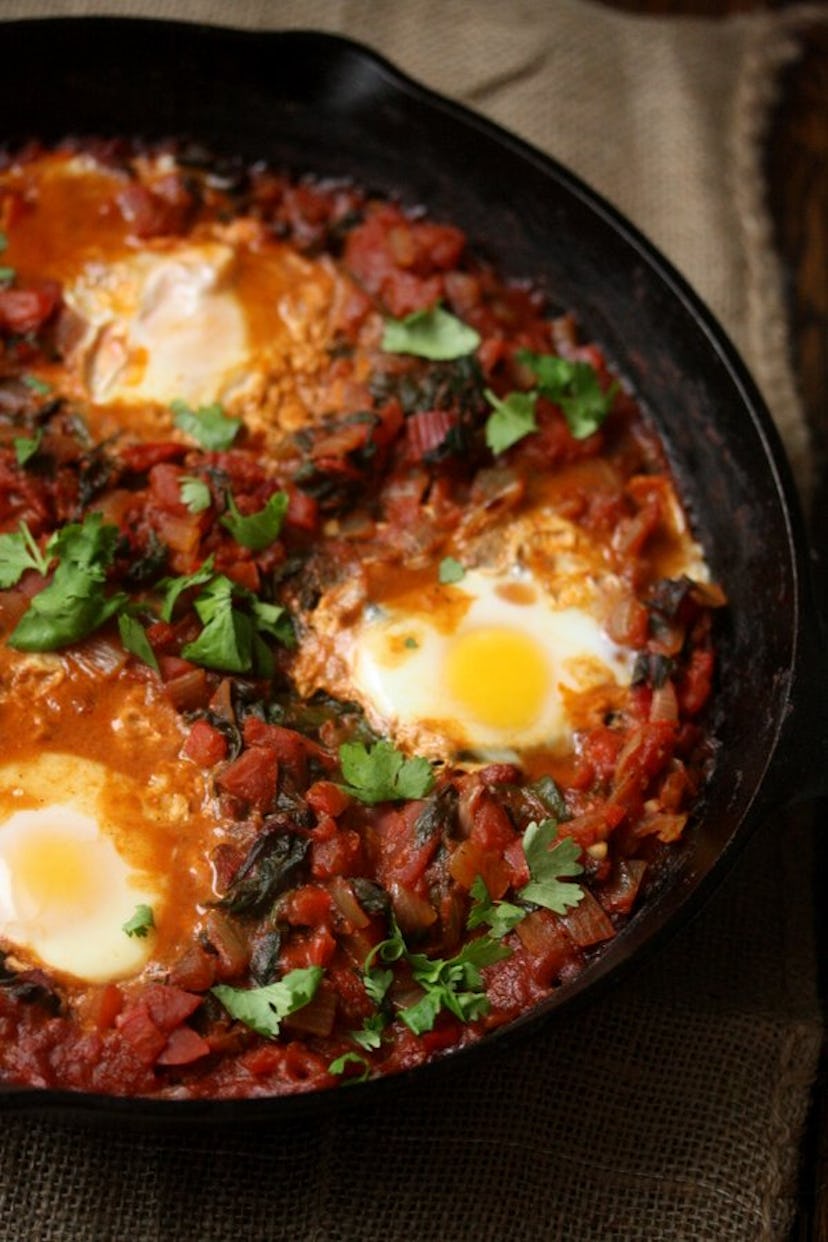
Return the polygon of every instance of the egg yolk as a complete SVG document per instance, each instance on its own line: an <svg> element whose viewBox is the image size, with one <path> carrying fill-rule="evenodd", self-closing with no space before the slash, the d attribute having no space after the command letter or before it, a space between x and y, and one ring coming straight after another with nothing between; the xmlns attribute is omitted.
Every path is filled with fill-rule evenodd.
<svg viewBox="0 0 828 1242"><path fill-rule="evenodd" d="M25 843L25 847L19 849L15 863L15 880L37 911L45 911L57 905L68 905L82 909L94 904L98 885L90 864L90 843L74 841L58 834L45 831Z"/></svg>
<svg viewBox="0 0 828 1242"><path fill-rule="evenodd" d="M453 642L446 656L444 670L447 688L452 696L480 723L504 730L519 729L531 725L540 715L549 690L550 672L545 655L532 638L518 631L503 627L485 627L466 632Z"/></svg>

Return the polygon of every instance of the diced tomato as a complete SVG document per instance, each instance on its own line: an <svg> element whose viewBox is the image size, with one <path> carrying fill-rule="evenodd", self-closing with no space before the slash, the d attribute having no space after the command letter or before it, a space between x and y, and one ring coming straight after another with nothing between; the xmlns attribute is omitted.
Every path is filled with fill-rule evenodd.
<svg viewBox="0 0 828 1242"><path fill-rule="evenodd" d="M255 809L264 812L270 807L275 798L278 780L278 763L272 751L256 745L246 750L223 771L216 778L216 782L220 788Z"/></svg>
<svg viewBox="0 0 828 1242"><path fill-rule="evenodd" d="M315 880L323 880L338 876L360 875L364 870L364 857L361 836L354 830L338 830L326 839L313 841L311 848L311 872Z"/></svg>
<svg viewBox="0 0 828 1242"><path fill-rule="evenodd" d="M126 446L120 450L119 456L128 470L135 473L144 473L157 464L180 460L185 454L188 446L176 442L166 441L140 443Z"/></svg>
<svg viewBox="0 0 828 1242"><path fill-rule="evenodd" d="M217 729L204 720L198 720L193 725L183 747L183 753L195 763L203 767L211 767L226 758L227 750L227 741L224 735Z"/></svg>
<svg viewBox="0 0 828 1242"><path fill-rule="evenodd" d="M289 525L299 529L314 533L318 527L319 515L319 508L318 503L314 497L296 487L291 487L288 492L289 499L285 517L285 522Z"/></svg>
<svg viewBox="0 0 828 1242"><path fill-rule="evenodd" d="M284 916L288 924L311 927L326 923L329 919L332 907L330 893L316 885L305 885L290 894L284 909Z"/></svg>
<svg viewBox="0 0 828 1242"><path fill-rule="evenodd" d="M175 513L179 513L187 511L181 495L181 479L183 472L180 467L162 459L161 462L152 466L149 471L150 503L166 508Z"/></svg>
<svg viewBox="0 0 828 1242"><path fill-rule="evenodd" d="M485 849L500 852L515 840L516 834L506 811L488 790L484 790L475 806L471 831L471 839Z"/></svg>
<svg viewBox="0 0 828 1242"><path fill-rule="evenodd" d="M406 438L409 460L420 461L427 458L442 446L452 429L457 425L458 419L456 414L445 410L416 411L406 422Z"/></svg>
<svg viewBox="0 0 828 1242"><path fill-rule="evenodd" d="M592 765L598 780L607 781L611 779L615 770L617 759L624 741L623 734L606 726L599 726L591 731L584 741L582 751L584 758Z"/></svg>
<svg viewBox="0 0 828 1242"><path fill-rule="evenodd" d="M375 842L378 847L376 866L378 881L388 889L394 882L417 891L417 886L437 848L440 836L433 834L421 841L417 840L415 826L424 804L415 800L399 808L388 809L380 814L376 822Z"/></svg>
<svg viewBox="0 0 828 1242"><path fill-rule="evenodd" d="M61 299L61 288L55 281L46 280L26 288L0 289L0 331L20 335L36 332L48 321L55 311Z"/></svg>
<svg viewBox="0 0 828 1242"><path fill-rule="evenodd" d="M496 899L502 898L512 882L514 873L512 867L500 854L477 841L469 839L461 842L453 852L448 864L449 872L453 879L465 889L470 890L475 880L479 875L483 879L490 896Z"/></svg>
<svg viewBox="0 0 828 1242"><path fill-rule="evenodd" d="M336 940L328 929L324 926L316 928L310 935L296 935L283 950L280 956L280 963L285 972L290 970L316 966L326 967L335 953L337 945Z"/></svg>
<svg viewBox="0 0 828 1242"><path fill-rule="evenodd" d="M351 796L336 783L324 780L320 780L310 786L305 796L309 806L318 815L328 815L335 818L340 815L350 806L352 801Z"/></svg>
<svg viewBox="0 0 828 1242"><path fill-rule="evenodd" d="M145 1065L153 1065L166 1044L168 1035L158 1027L152 1019L146 1003L138 1002L125 1009L116 1019L116 1026L122 1037L130 1046L137 1058Z"/></svg>
<svg viewBox="0 0 828 1242"><path fill-rule="evenodd" d="M182 1026L172 1031L165 1046L156 1060L156 1064L160 1066L179 1066L191 1063L209 1054L211 1050L210 1046L204 1039L188 1026Z"/></svg>
<svg viewBox="0 0 828 1242"><path fill-rule="evenodd" d="M156 1026L163 1031L169 1032L179 1025L195 1012L202 1002L202 997L165 984L151 984L142 991L142 1000Z"/></svg>
<svg viewBox="0 0 828 1242"><path fill-rule="evenodd" d="M308 748L306 739L295 731L276 725L269 725L251 715L244 723L244 738L246 745L264 750L291 772L295 779L303 786L306 781L307 757Z"/></svg>

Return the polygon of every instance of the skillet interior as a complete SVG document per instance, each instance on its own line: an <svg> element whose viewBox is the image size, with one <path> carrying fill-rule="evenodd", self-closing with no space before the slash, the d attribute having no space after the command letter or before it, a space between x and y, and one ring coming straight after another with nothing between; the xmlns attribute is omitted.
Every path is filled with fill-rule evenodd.
<svg viewBox="0 0 828 1242"><path fill-rule="evenodd" d="M769 766L785 731L798 664L804 576L793 493L778 438L753 386L718 328L676 274L616 213L561 168L501 131L426 92L356 45L322 34L260 34L135 20L78 19L4 24L5 68L0 84L3 117L26 118L2 135L15 142L33 134L51 140L73 133L192 136L219 153L266 159L294 170L346 176L459 224L510 276L529 277L548 289L554 305L575 309L587 337L599 341L618 370L629 381L662 434L699 537L731 603L719 637L721 669L716 728L721 752L694 830L676 857L671 881L582 976L504 1032L508 1034L584 994L650 946L660 931L689 911L763 812L788 791L769 780ZM245 1119L281 1114L319 1102L319 1097L200 1104L182 1101L115 1101L48 1093L35 1102L70 1101L107 1112ZM9 1092L7 1107L35 1103L30 1092ZM348 1098L389 1088L382 1080L347 1093Z"/></svg>

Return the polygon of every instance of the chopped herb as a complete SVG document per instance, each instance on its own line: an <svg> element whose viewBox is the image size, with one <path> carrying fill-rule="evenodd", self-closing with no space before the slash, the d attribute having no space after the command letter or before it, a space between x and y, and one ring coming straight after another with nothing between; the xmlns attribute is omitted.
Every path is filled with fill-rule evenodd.
<svg viewBox="0 0 828 1242"><path fill-rule="evenodd" d="M229 512L220 519L223 526L229 531L239 544L254 551L261 551L270 546L279 535L288 506L288 494L279 490L269 498L264 508L253 514L245 516L240 513L232 496L228 495Z"/></svg>
<svg viewBox="0 0 828 1242"><path fill-rule="evenodd" d="M179 577L162 579L157 585L159 590L165 593L161 609L161 616L164 621L171 622L176 603L183 592L206 584L214 575L214 564L212 554L203 563L200 568L192 574Z"/></svg>
<svg viewBox="0 0 828 1242"><path fill-rule="evenodd" d="M7 641L13 648L29 651L54 650L81 639L98 628L119 611L128 598L121 592L108 597L105 592L106 570L112 562L119 533L117 526L105 524L99 512L87 516L82 524L68 524L54 534L47 545L47 552L58 557L59 561L51 582L32 599L28 609Z"/></svg>
<svg viewBox="0 0 828 1242"><path fill-rule="evenodd" d="M347 1052L330 1062L328 1069L329 1074L340 1076L344 1074L349 1064L359 1065L363 1071L359 1074L351 1077L351 1081L360 1082L367 1080L371 1070L371 1065L368 1059L355 1052Z"/></svg>
<svg viewBox="0 0 828 1242"><path fill-rule="evenodd" d="M558 826L556 820L548 819L539 824L534 822L529 824L523 836L523 847L530 873L531 879L518 893L520 899L546 908L558 914L563 914L582 900L583 891L578 884L564 882L562 878L580 875L583 870L580 860L581 849L572 837L566 837L551 846L557 836Z"/></svg>
<svg viewBox="0 0 828 1242"><path fill-rule="evenodd" d="M473 902L467 921L467 929L472 930L483 925L489 926L492 936L500 940L519 923L527 914L526 909L505 901L492 901L484 880L479 874L473 882L470 892Z"/></svg>
<svg viewBox="0 0 828 1242"><path fill-rule="evenodd" d="M9 266L0 266L0 282L5 284L13 282L16 276L16 269Z"/></svg>
<svg viewBox="0 0 828 1242"><path fill-rule="evenodd" d="M447 556L440 561L438 572L438 576L440 584L453 584L459 582L464 578L466 571L464 566L457 560L451 556Z"/></svg>
<svg viewBox="0 0 828 1242"><path fill-rule="evenodd" d="M386 352L407 354L435 361L450 361L472 353L480 343L480 336L475 330L439 306L417 311L399 320L387 319L381 347Z"/></svg>
<svg viewBox="0 0 828 1242"><path fill-rule="evenodd" d="M140 622L128 613L123 611L118 618L118 625L122 643L127 650L157 672L159 668L158 661L147 637L146 631Z"/></svg>
<svg viewBox="0 0 828 1242"><path fill-rule="evenodd" d="M210 489L204 481L192 476L183 476L180 480L180 490L181 500L190 513L197 514L203 512L210 507L212 500Z"/></svg>
<svg viewBox="0 0 828 1242"><path fill-rule="evenodd" d="M27 374L22 376L22 380L23 384L38 395L45 396L49 394L52 390L52 386L47 382L32 374Z"/></svg>
<svg viewBox="0 0 828 1242"><path fill-rule="evenodd" d="M13 444L18 465L25 466L27 462L37 454L40 448L42 439L42 429L38 429L36 433L33 437L18 437L13 440Z"/></svg>
<svg viewBox="0 0 828 1242"><path fill-rule="evenodd" d="M411 636L407 636L404 641L404 647L407 649L418 649L418 643L416 639Z"/></svg>
<svg viewBox="0 0 828 1242"><path fill-rule="evenodd" d="M493 453L500 454L537 429L535 414L536 393L511 392L503 400L487 389L485 395L493 410L487 420L485 429L486 443Z"/></svg>
<svg viewBox="0 0 828 1242"><path fill-rule="evenodd" d="M41 552L25 521L20 521L18 532L0 534L0 589L7 589L15 585L27 570L33 569L45 577L51 562L51 557Z"/></svg>
<svg viewBox="0 0 828 1242"><path fill-rule="evenodd" d="M320 966L293 969L279 981L259 988L244 989L223 985L214 986L211 990L230 1015L261 1035L274 1039L279 1033L281 1021L305 1006L313 999L324 973Z"/></svg>
<svg viewBox="0 0 828 1242"><path fill-rule="evenodd" d="M407 758L388 741L380 740L369 750L362 742L346 742L339 747L340 762L348 793L362 802L370 804L386 801L415 799L425 797L434 785L434 773L428 760L422 757Z"/></svg>
<svg viewBox="0 0 828 1242"><path fill-rule="evenodd" d="M537 378L539 391L560 406L573 437L583 439L597 431L605 420L611 408L618 385L614 383L605 393L601 387L595 368L585 361L573 361L553 355L543 355L520 349L516 356L518 361L528 367Z"/></svg>
<svg viewBox="0 0 828 1242"><path fill-rule="evenodd" d="M8 244L8 240L7 236L5 232L0 231L0 253L4 252L7 248Z"/></svg>
<svg viewBox="0 0 828 1242"><path fill-rule="evenodd" d="M382 1013L375 1013L366 1018L361 1029L350 1032L350 1038L361 1047L366 1050L376 1050L380 1048L382 1043L382 1033L386 1024Z"/></svg>
<svg viewBox="0 0 828 1242"><path fill-rule="evenodd" d="M222 404L216 403L199 407L195 411L183 401L178 399L171 403L170 408L173 413L175 426L193 438L205 449L219 451L225 450L232 444L242 425L242 420L226 416Z"/></svg>
<svg viewBox="0 0 828 1242"><path fill-rule="evenodd" d="M150 930L155 928L153 911L151 907L145 904L139 904L130 919L122 925L122 929L128 937L146 938Z"/></svg>
<svg viewBox="0 0 828 1242"><path fill-rule="evenodd" d="M387 964L403 959L407 962L413 978L423 989L423 998L399 1012L400 1019L417 1035L431 1031L439 1011L445 1009L464 1022L474 1021L488 1012L489 1003L482 985L481 968L510 956L511 950L491 937L483 936L469 942L451 959L432 959L424 954L411 952L406 945L398 925L392 915L391 923L392 935L373 949L366 959L363 969L363 982L369 997L379 1006L384 1005L393 977L393 972L373 965L376 960Z"/></svg>
<svg viewBox="0 0 828 1242"><path fill-rule="evenodd" d="M232 914L261 916L267 913L281 894L297 882L310 845L306 838L281 832L271 831L259 835L236 873L227 891L218 904Z"/></svg>

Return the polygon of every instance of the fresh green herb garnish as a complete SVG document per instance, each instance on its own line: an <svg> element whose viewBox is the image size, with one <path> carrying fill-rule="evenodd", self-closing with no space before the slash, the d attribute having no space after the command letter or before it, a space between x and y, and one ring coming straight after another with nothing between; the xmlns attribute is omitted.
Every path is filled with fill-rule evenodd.
<svg viewBox="0 0 828 1242"><path fill-rule="evenodd" d="M488 1012L489 1004L482 982L481 968L510 956L512 950L487 935L470 941L451 959L432 959L421 953L413 953L407 948L397 922L391 917L392 935L372 950L364 964L363 979L367 994L379 1006L384 1004L394 973L372 965L376 960L388 964L405 958L413 978L423 989L423 997L414 1004L400 1011L398 1017L417 1035L431 1030L438 1015L444 1008L464 1022L474 1021Z"/></svg>
<svg viewBox="0 0 828 1242"><path fill-rule="evenodd" d="M14 438L13 443L16 458L18 465L23 466L38 453L42 439L42 429L38 429L36 433L33 437L20 437Z"/></svg>
<svg viewBox="0 0 828 1242"><path fill-rule="evenodd" d="M493 453L498 454L503 452L537 429L535 414L536 392L511 392L503 400L487 389L485 395L493 410L487 420L485 430L486 443Z"/></svg>
<svg viewBox="0 0 828 1242"><path fill-rule="evenodd" d="M382 1033L385 1026L384 1016L380 1013L376 1013L365 1019L361 1029L350 1032L350 1038L365 1050L375 1050L380 1048L382 1043Z"/></svg>
<svg viewBox="0 0 828 1242"><path fill-rule="evenodd" d="M418 643L416 639L411 636L407 636L404 641L404 647L407 649L418 649Z"/></svg>
<svg viewBox="0 0 828 1242"><path fill-rule="evenodd" d="M38 395L45 396L49 394L52 390L52 386L47 382L32 374L27 374L21 377L23 384Z"/></svg>
<svg viewBox="0 0 828 1242"><path fill-rule="evenodd" d="M0 253L4 252L7 248L8 244L8 240L7 236L5 232L0 231Z"/></svg>
<svg viewBox="0 0 828 1242"><path fill-rule="evenodd" d="M473 882L470 892L473 902L467 921L469 931L483 925L488 925L492 935L497 939L501 939L527 916L527 909L505 901L492 901L484 880L479 874Z"/></svg>
<svg viewBox="0 0 828 1242"><path fill-rule="evenodd" d="M242 420L226 416L222 404L216 403L199 407L195 411L179 398L171 402L170 408L173 413L175 426L193 438L205 449L219 451L225 450L232 444L242 425Z"/></svg>
<svg viewBox="0 0 828 1242"><path fill-rule="evenodd" d="M355 1052L346 1052L329 1063L328 1072L333 1075L342 1076L349 1064L357 1064L363 1069L361 1074L351 1076L350 1081L356 1083L366 1081L370 1074L371 1064L366 1058Z"/></svg>
<svg viewBox="0 0 828 1242"><path fill-rule="evenodd" d="M210 577L194 601L194 609L205 627L194 641L184 645L181 652L182 658L220 671L240 673L254 671L258 676L269 677L274 672L271 653L260 637L263 633L289 646L294 640L293 630L287 612L279 606L265 603L223 575ZM188 579L187 586L196 585Z"/></svg>
<svg viewBox="0 0 828 1242"><path fill-rule="evenodd" d="M563 914L582 900L584 890L577 884L564 882L564 878L579 875L583 870L580 860L581 849L572 837L565 837L552 846L557 836L558 826L554 819L546 819L539 824L534 822L529 824L523 836L523 847L530 873L531 879L518 893L520 899L546 908L558 914Z"/></svg>
<svg viewBox="0 0 828 1242"><path fill-rule="evenodd" d="M16 276L16 269L9 266L0 266L0 283L7 284L13 282Z"/></svg>
<svg viewBox="0 0 828 1242"><path fill-rule="evenodd" d="M314 966L292 970L279 981L259 988L244 989L223 985L214 986L211 990L231 1016L265 1037L274 1038L279 1034L280 1024L286 1017L304 1007L313 999L324 974L322 967Z"/></svg>
<svg viewBox="0 0 828 1242"><path fill-rule="evenodd" d="M144 628L141 623L127 612L122 612L118 618L118 625L122 643L127 651L134 655L157 672L159 668L158 662Z"/></svg>
<svg viewBox="0 0 828 1242"><path fill-rule="evenodd" d="M196 477L190 476L182 476L180 480L180 490L181 500L190 513L197 514L203 512L210 507L212 500L210 489L204 481Z"/></svg>
<svg viewBox="0 0 828 1242"><path fill-rule="evenodd" d="M261 551L270 546L279 535L287 509L289 499L287 493L280 491L273 494L262 509L253 514L245 516L240 513L232 496L228 495L229 512L220 519L222 525L229 531L239 544L254 551Z"/></svg>
<svg viewBox="0 0 828 1242"><path fill-rule="evenodd" d="M434 774L430 762L421 756L408 759L388 741L380 740L369 750L362 742L346 742L339 747L340 762L348 793L364 803L373 804L384 801L418 799L426 796L434 785Z"/></svg>
<svg viewBox="0 0 828 1242"><path fill-rule="evenodd" d="M172 578L164 578L158 582L157 589L165 593L161 609L161 618L170 623L177 602L181 594L190 589L205 585L214 575L214 564L213 557L209 556L193 574Z"/></svg>
<svg viewBox="0 0 828 1242"><path fill-rule="evenodd" d="M54 650L81 639L98 628L126 603L127 597L121 592L108 597L105 592L106 572L113 559L119 532L115 525L104 525L101 513L87 515L82 524L68 524L55 533L47 545L47 552L58 558L59 562L51 582L36 595L7 641L12 648L29 651Z"/></svg>
<svg viewBox="0 0 828 1242"><path fill-rule="evenodd" d="M438 579L441 584L453 584L459 582L464 578L466 571L464 566L457 560L454 557L448 556L441 560L438 570Z"/></svg>
<svg viewBox="0 0 828 1242"><path fill-rule="evenodd" d="M592 365L584 361L572 361L553 355L538 354L528 350L520 350L516 355L517 360L533 372L538 381L538 391L561 407L573 437L583 439L597 431L605 420L611 408L618 385L614 383L605 393L601 388L597 373Z"/></svg>
<svg viewBox="0 0 828 1242"><path fill-rule="evenodd" d="M33 569L45 577L52 559L50 555L45 555L41 552L26 523L21 521L17 532L0 534L0 589L7 589L15 585L27 570Z"/></svg>
<svg viewBox="0 0 828 1242"><path fill-rule="evenodd" d="M412 355L435 361L451 361L472 353L480 343L479 333L439 306L417 311L399 320L387 319L381 347L386 352Z"/></svg>
<svg viewBox="0 0 828 1242"><path fill-rule="evenodd" d="M148 934L155 926L152 908L145 904L139 904L130 919L122 925L122 929L128 937L146 938Z"/></svg>

